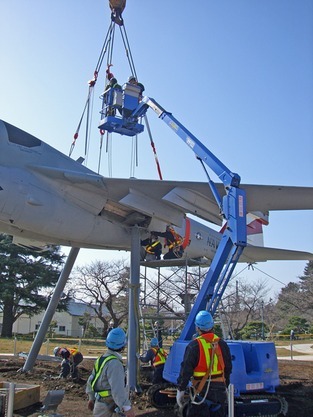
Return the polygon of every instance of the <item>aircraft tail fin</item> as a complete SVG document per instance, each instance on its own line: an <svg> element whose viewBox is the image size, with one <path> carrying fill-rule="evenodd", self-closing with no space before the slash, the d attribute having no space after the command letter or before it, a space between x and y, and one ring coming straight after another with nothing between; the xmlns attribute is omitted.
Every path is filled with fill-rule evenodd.
<svg viewBox="0 0 313 417"><path fill-rule="evenodd" d="M247 241L248 245L256 246L260 247L264 247L263 230L263 225L268 225L268 216L260 213L247 213ZM219 233L223 233L227 224L227 223L223 225Z"/></svg>
<svg viewBox="0 0 313 417"><path fill-rule="evenodd" d="M258 212L253 212L255 213L247 213L247 241L248 245L250 245L262 247L264 246L263 231L263 225L268 225L269 221L268 216L269 215Z"/></svg>
<svg viewBox="0 0 313 417"><path fill-rule="evenodd" d="M264 246L263 231L263 224L259 219L255 219L248 223L247 224L247 243L250 245L262 247Z"/></svg>

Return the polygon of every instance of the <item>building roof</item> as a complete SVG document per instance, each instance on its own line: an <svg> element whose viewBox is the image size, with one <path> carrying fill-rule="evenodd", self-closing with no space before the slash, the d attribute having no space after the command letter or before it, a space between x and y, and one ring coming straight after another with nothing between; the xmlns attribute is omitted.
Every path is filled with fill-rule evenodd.
<svg viewBox="0 0 313 417"><path fill-rule="evenodd" d="M95 313L94 308L95 308L97 308L97 305L93 305L94 309L90 306L82 302L77 302L73 300L69 300L67 304L68 313L73 316L82 316L86 313L88 313L94 317ZM108 314L108 310L104 307L103 308L103 312L104 314Z"/></svg>

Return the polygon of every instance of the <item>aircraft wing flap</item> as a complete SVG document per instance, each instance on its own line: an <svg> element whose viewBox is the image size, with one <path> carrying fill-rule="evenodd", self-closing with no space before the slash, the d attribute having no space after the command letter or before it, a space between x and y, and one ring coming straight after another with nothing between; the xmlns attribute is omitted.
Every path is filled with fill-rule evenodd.
<svg viewBox="0 0 313 417"><path fill-rule="evenodd" d="M147 215L151 217L156 217L164 222L169 223L181 227L183 223L184 217L184 211L176 209L167 204L165 204L161 201L155 199L135 189L131 188L126 196L122 198L119 202L120 203Z"/></svg>
<svg viewBox="0 0 313 417"><path fill-rule="evenodd" d="M39 252L48 250L49 246L46 242L40 241L33 239L24 238L19 236L13 236L13 240L12 243L16 245L21 246L25 248Z"/></svg>
<svg viewBox="0 0 313 417"><path fill-rule="evenodd" d="M163 197L163 199L182 208L187 212L194 215L218 225L222 225L222 218L218 214L217 205L215 201L214 202L207 197L192 190L180 187L176 187Z"/></svg>

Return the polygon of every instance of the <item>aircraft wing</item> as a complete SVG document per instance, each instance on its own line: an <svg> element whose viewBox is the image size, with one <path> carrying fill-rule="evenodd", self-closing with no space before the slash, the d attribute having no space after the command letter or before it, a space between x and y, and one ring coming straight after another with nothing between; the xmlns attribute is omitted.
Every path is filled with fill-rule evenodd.
<svg viewBox="0 0 313 417"><path fill-rule="evenodd" d="M255 262L262 262L272 260L313 260L313 253L306 252L273 248L265 247L251 246L247 246L240 257L240 262L254 263Z"/></svg>
<svg viewBox="0 0 313 417"><path fill-rule="evenodd" d="M186 213L191 214L217 225L221 225L223 220L220 215L219 208L214 198L208 183L197 182L133 179L106 178L94 173L78 172L45 166L30 166L32 170L40 173L45 176L58 187L63 189L66 183L67 197L74 199L75 203L85 208L92 205L96 215L101 210L121 216L125 224L131 224L130 216L137 221L141 214L145 218L155 217L160 220L180 227ZM274 186L242 184L241 188L245 189L247 194L247 212L260 212L266 217L269 210L298 210L313 209L313 187ZM217 184L217 188L221 196L225 195L225 190L223 184Z"/></svg>
<svg viewBox="0 0 313 417"><path fill-rule="evenodd" d="M307 260L305 261L313 260L313 253L307 252L272 248L268 247L247 246L244 250L238 262L241 263L250 263L265 262L269 260ZM183 267L187 265L193 267L191 266L209 267L211 263L211 259L203 257L201 258L190 258L153 260L154 261L142 261L140 265L154 268L163 267L175 267L179 266Z"/></svg>
<svg viewBox="0 0 313 417"><path fill-rule="evenodd" d="M181 227L186 212L218 225L222 224L219 208L207 182L169 181L137 179L133 178L128 179L106 178L94 172L35 137L5 122L0 121L0 164L8 173L4 172L2 177L14 178L15 173L10 171L15 168L27 179L25 175L28 171L46 184L48 191L51 187L52 192L57 192L61 198L95 215L99 214L103 211L113 219L130 225L134 221L144 219L148 221L153 218ZM241 188L246 189L247 199L247 212L261 212L265 218L270 210L298 210L313 209L313 187L300 187L242 184ZM215 185L221 197L226 193L222 183ZM30 202L29 204L38 204L38 202ZM30 177L29 182L33 181Z"/></svg>
<svg viewBox="0 0 313 417"><path fill-rule="evenodd" d="M180 222L175 221L175 213L189 213L218 225L222 224L222 219L220 215L218 206L207 183L191 182L143 180L131 179L113 179L105 178L105 183L107 188L115 201L134 210L138 210L143 212L148 215L157 214L161 209L172 216L167 217L167 222L175 224L179 226ZM270 186L262 185L250 185L242 184L241 188L245 189L247 194L247 212L261 212L266 216L270 210L300 210L313 209L313 187ZM225 195L225 190L223 184L217 184L217 188L221 196Z"/></svg>
<svg viewBox="0 0 313 417"><path fill-rule="evenodd" d="M94 172L35 137L5 122L0 121L0 223L2 231L26 239L64 245L128 250L130 246L129 227L136 224L147 230L159 230L154 227L170 223L178 227L183 227L186 213L221 226L223 220L220 214L220 209L207 182L175 181L136 179L106 178ZM269 210L300 210L313 209L313 187L302 187L243 184L239 186L247 191L247 212L258 213L266 220ZM225 194L224 185L220 183L215 185L222 199Z"/></svg>

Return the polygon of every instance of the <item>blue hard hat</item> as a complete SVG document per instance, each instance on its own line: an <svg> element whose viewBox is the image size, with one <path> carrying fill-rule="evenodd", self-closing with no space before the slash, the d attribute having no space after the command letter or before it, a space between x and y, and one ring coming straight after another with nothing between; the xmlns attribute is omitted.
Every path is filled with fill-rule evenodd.
<svg viewBox="0 0 313 417"><path fill-rule="evenodd" d="M214 324L214 321L212 316L208 311L204 310L201 310L197 315L195 319L195 324L200 330L207 331L213 328Z"/></svg>
<svg viewBox="0 0 313 417"><path fill-rule="evenodd" d="M151 339L150 344L151 347L157 347L159 344L159 342L157 338L155 337Z"/></svg>
<svg viewBox="0 0 313 417"><path fill-rule="evenodd" d="M126 343L126 335L124 331L120 328L113 328L109 333L106 340L106 346L110 349L114 350L118 350L124 347Z"/></svg>

